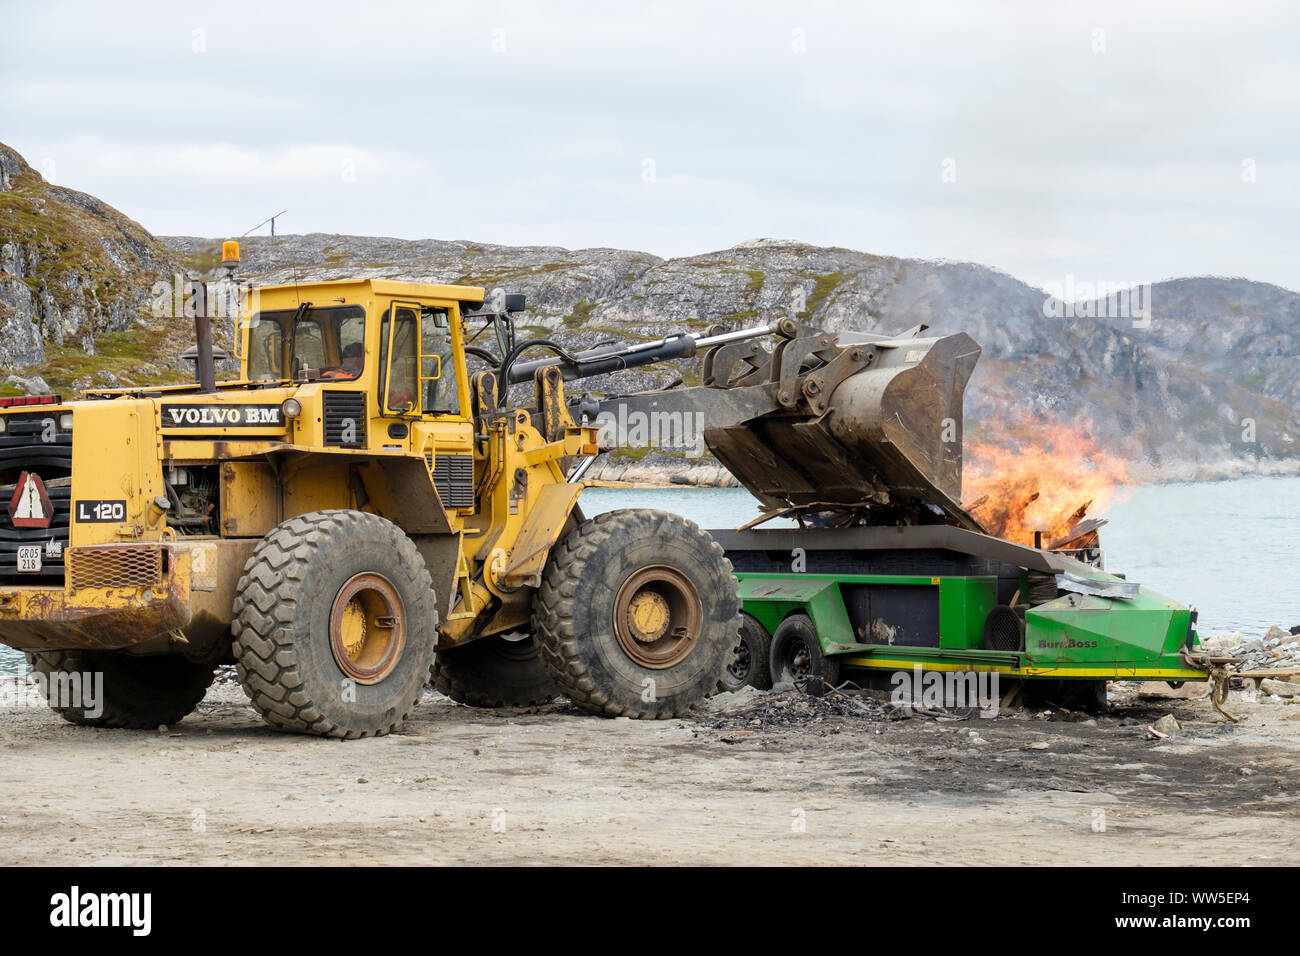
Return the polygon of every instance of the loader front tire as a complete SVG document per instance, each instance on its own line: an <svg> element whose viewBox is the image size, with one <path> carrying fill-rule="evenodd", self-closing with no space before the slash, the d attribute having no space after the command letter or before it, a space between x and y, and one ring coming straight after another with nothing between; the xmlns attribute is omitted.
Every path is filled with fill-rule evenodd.
<svg viewBox="0 0 1300 956"><path fill-rule="evenodd" d="M458 703L480 708L533 707L548 703L560 693L541 660L536 643L530 634L517 633L481 638L463 646L437 651L430 679L437 690Z"/></svg>
<svg viewBox="0 0 1300 956"><path fill-rule="evenodd" d="M419 701L432 664L437 616L431 577L416 546L396 525L378 515L348 510L324 510L285 520L260 541L247 562L234 601L233 646L239 678L253 705L268 724L282 730L348 739L389 733L399 727Z"/></svg>
<svg viewBox="0 0 1300 956"><path fill-rule="evenodd" d="M135 656L118 651L65 650L27 653L27 660L32 669L46 679L46 688L66 691L74 686L70 680L76 674L77 700L65 699L62 692L47 697L54 711L71 723L104 728L151 729L175 723L193 711L204 696L214 677L216 666L193 661L181 655ZM99 695L100 700L89 700L87 692Z"/></svg>
<svg viewBox="0 0 1300 956"><path fill-rule="evenodd" d="M552 550L534 606L533 631L546 666L561 691L580 707L598 714L639 718L667 718L681 715L714 692L740 633L740 603L731 565L718 544L698 526L677 515L646 509L630 509L599 514L573 530Z"/></svg>

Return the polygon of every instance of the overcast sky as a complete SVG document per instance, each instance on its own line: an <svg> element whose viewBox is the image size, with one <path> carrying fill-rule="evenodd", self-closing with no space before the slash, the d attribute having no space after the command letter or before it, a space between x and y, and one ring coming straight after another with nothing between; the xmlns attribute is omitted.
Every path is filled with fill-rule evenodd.
<svg viewBox="0 0 1300 956"><path fill-rule="evenodd" d="M283 208L280 232L323 232L646 250L662 256L691 255L763 235L880 253L991 264L1033 283L1148 281L1183 275L1239 275L1300 289L1300 13L1281 3L971 3L533 3L511 0L405 3L22 3L0 0L0 137L55 182L98 195L157 233L233 237Z"/></svg>

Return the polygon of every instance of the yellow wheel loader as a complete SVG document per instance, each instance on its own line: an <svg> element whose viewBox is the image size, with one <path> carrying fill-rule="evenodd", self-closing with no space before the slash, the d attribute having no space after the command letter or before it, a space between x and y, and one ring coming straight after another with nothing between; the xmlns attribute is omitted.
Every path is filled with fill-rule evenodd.
<svg viewBox="0 0 1300 956"><path fill-rule="evenodd" d="M888 517L969 524L959 505L961 393L979 349L966 337L842 343L788 320L757 329L673 336L655 342L574 353L547 339L515 341L522 296L485 309L484 289L368 279L267 285L239 298L235 342L238 378L216 382L208 288L194 282L197 383L170 388L93 390L70 403L53 396L0 400L0 642L26 652L55 709L72 722L111 727L153 727L178 720L198 705L218 663L233 661L251 702L268 723L283 730L349 738L392 732L410 713L428 680L458 701L478 706L535 705L561 694L593 713L651 718L679 715L716 689L742 626L737 584L724 552L708 534L677 515L647 510L616 511L586 520L578 506L583 470L607 443L612 399L565 398L564 382L672 358L704 356L704 385L633 396L638 414L698 413L709 444L770 507L887 510ZM829 400L840 388L850 420ZM226 244L232 275L238 248Z"/></svg>

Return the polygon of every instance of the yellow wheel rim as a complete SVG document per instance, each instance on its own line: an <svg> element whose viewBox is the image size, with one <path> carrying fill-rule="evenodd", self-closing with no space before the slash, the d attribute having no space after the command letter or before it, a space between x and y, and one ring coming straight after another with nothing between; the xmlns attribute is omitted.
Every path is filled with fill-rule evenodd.
<svg viewBox="0 0 1300 956"><path fill-rule="evenodd" d="M672 567L651 566L640 570L629 577L620 588L614 605L614 630L620 647L628 657L641 666L653 669L665 669L678 664L689 655L697 643L702 629L703 613L698 591L689 577Z"/></svg>
<svg viewBox="0 0 1300 956"><path fill-rule="evenodd" d="M404 605L394 586L384 576L374 573L361 573L348 580L338 592L331 608L329 628L331 650L337 664L347 676L363 684L375 684L386 678L397 667L405 640L405 624Z"/></svg>

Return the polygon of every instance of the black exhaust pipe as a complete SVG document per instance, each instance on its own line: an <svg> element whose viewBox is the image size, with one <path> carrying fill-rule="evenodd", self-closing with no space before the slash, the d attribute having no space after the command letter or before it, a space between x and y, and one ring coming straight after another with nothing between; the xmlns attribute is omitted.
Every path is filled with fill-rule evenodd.
<svg viewBox="0 0 1300 956"><path fill-rule="evenodd" d="M196 367L200 393L216 393L213 347L210 318L208 314L206 283L199 281L190 283L195 310L196 346L197 350Z"/></svg>

